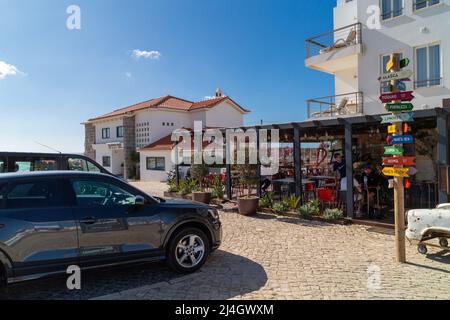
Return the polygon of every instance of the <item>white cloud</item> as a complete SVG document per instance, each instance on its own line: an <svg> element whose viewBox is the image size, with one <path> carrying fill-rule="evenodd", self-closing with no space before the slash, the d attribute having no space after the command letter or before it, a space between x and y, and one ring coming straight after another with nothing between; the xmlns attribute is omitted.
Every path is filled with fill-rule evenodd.
<svg viewBox="0 0 450 320"><path fill-rule="evenodd" d="M205 96L203 99L204 101L211 100L215 99L217 97L213 96Z"/></svg>
<svg viewBox="0 0 450 320"><path fill-rule="evenodd" d="M126 72L125 75L127 78L132 78L132 73L128 72Z"/></svg>
<svg viewBox="0 0 450 320"><path fill-rule="evenodd" d="M142 58L154 60L159 60L162 55L159 51L148 51L136 49L134 51L133 49L132 56L137 59L138 59Z"/></svg>
<svg viewBox="0 0 450 320"><path fill-rule="evenodd" d="M4 79L8 76L15 76L19 74L24 74L13 65L7 63L3 61L0 61L0 80L2 80Z"/></svg>

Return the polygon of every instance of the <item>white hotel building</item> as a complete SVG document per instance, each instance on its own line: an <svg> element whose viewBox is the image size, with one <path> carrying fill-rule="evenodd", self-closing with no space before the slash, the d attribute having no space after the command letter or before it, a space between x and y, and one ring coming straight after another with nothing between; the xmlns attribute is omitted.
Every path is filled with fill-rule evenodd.
<svg viewBox="0 0 450 320"><path fill-rule="evenodd" d="M443 107L450 97L450 0L338 0L334 12L334 30L306 40L307 53L306 66L335 76L335 92L328 97L308 100L308 118L323 118L344 117L354 115L370 115L386 113L384 107L379 98L381 93L388 88L377 80L385 71L385 66L391 53L399 53L405 58L410 58L410 65L405 68L415 72L410 81L405 81L402 91L414 91L414 99L415 110Z"/></svg>
<svg viewBox="0 0 450 320"><path fill-rule="evenodd" d="M238 127L243 125L243 118L249 111L241 106L229 97L222 94L219 88L214 97L203 101L195 102L171 96L166 96L149 100L127 107L115 110L107 114L90 119L85 124L85 154L102 165L113 174L129 178L135 175L135 158L133 162L133 154L139 151L140 176L142 181L162 181L167 180L167 173L175 168L171 158L173 146L171 139L172 134L177 128L194 129L194 121L201 121L204 128Z"/></svg>

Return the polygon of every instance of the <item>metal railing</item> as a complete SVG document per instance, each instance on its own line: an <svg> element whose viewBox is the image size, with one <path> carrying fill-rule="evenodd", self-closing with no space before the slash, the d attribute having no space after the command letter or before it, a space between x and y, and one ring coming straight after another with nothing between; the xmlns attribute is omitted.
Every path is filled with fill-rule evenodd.
<svg viewBox="0 0 450 320"><path fill-rule="evenodd" d="M308 117L309 119L337 117L339 116L346 115L363 114L363 92L355 92L351 93L338 95L312 99L307 100L307 105Z"/></svg>
<svg viewBox="0 0 450 320"><path fill-rule="evenodd" d="M346 47L362 43L362 27L361 23L357 23L351 25L328 32L319 35L305 40L306 50L306 58L318 55L323 54Z"/></svg>
<svg viewBox="0 0 450 320"><path fill-rule="evenodd" d="M443 78L438 78L436 79L429 79L417 81L414 82L414 87L415 89L419 88L432 87L439 87L443 85Z"/></svg>
<svg viewBox="0 0 450 320"><path fill-rule="evenodd" d="M413 9L414 11L426 8L431 6L436 5L440 3L440 0L414 0L413 5Z"/></svg>

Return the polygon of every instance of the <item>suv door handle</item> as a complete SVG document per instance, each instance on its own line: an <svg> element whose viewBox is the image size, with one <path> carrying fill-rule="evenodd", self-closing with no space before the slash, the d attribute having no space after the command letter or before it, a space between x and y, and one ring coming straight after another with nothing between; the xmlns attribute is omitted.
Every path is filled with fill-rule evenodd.
<svg viewBox="0 0 450 320"><path fill-rule="evenodd" d="M87 217L85 218L80 221L82 224L91 225L96 223L97 221L98 220L93 217Z"/></svg>

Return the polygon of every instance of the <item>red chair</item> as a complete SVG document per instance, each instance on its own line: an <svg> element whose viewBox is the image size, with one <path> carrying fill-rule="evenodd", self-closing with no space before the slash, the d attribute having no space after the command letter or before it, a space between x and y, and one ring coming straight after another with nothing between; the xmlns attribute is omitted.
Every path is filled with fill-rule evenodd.
<svg viewBox="0 0 450 320"><path fill-rule="evenodd" d="M328 207L337 207L338 203L336 193L334 189L322 188L318 189L317 188L317 192L318 198L321 203L322 209L324 209L325 205Z"/></svg>
<svg viewBox="0 0 450 320"><path fill-rule="evenodd" d="M306 183L304 187L304 195L306 200L310 200L314 197L316 193L315 188L315 183L311 182L313 183Z"/></svg>

